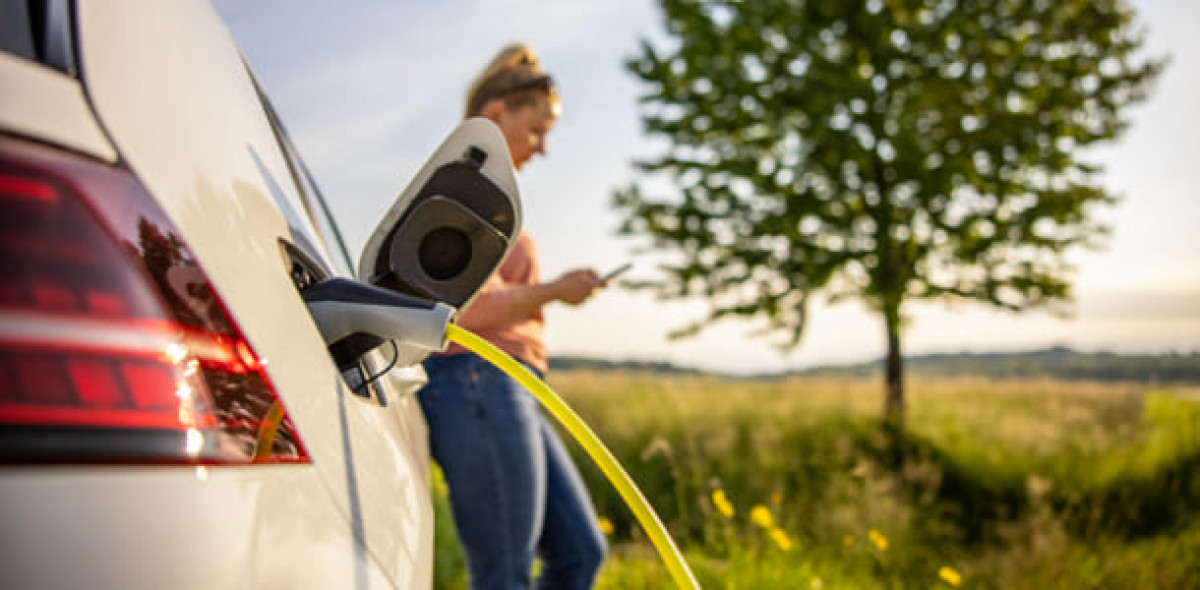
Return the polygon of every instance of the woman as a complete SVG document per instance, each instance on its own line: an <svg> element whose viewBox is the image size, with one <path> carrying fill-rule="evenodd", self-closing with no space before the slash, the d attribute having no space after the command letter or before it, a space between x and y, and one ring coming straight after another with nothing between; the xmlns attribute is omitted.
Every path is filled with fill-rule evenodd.
<svg viewBox="0 0 1200 590"><path fill-rule="evenodd" d="M455 524L467 558L472 589L532 588L532 566L535 555L543 560L538 585L545 588L591 588L607 550L589 495L559 438L539 410L536 399L511 378L481 358L455 345L424 362L430 381L418 395L429 426L431 451L447 481ZM547 356L543 340L543 306L556 301L578 306L605 284L592 269L571 271L550 282L539 282L536 250L530 237L522 231L509 255L457 324L485 338L541 375L547 370ZM520 170L534 155L545 155L545 138L557 119L560 102L551 78L540 70L535 56L523 44L506 47L474 82L467 96L465 117L483 116L494 122L504 135L515 169Z"/></svg>

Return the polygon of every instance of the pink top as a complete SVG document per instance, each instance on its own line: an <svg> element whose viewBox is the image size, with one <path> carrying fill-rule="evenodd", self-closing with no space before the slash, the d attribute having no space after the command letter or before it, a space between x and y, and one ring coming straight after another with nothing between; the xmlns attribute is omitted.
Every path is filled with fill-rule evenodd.
<svg viewBox="0 0 1200 590"><path fill-rule="evenodd" d="M497 271L489 279L468 309L456 320L458 325L478 335L512 356L527 363L545 373L548 367L547 356L543 339L544 318L540 308L531 316L513 323L505 321L506 310L511 308L514 288L538 284L538 269L537 254L533 241L526 232L522 231L512 249ZM468 352L464 347L452 342L444 354L458 354Z"/></svg>

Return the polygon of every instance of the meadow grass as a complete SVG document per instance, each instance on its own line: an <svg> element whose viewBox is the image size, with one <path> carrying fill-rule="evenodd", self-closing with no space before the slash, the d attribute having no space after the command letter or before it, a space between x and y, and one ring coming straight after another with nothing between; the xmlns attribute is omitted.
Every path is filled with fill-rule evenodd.
<svg viewBox="0 0 1200 590"><path fill-rule="evenodd" d="M1003 381L971 378L911 379L908 384L908 417L900 461L877 425L883 396L877 379L737 379L717 377L571 371L553 374L549 383L581 415L620 460L672 532L705 588L1200 588L1200 390L1127 383L1085 383L1035 379ZM611 528L612 553L601 575L600 588L670 588L670 578L620 498L578 446L570 443L602 517ZM443 494L439 501L437 588L467 587Z"/></svg>

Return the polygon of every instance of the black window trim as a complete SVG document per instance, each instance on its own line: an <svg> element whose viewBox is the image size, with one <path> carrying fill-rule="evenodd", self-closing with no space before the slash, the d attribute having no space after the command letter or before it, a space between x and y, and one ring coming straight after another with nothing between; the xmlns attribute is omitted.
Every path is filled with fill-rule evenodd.
<svg viewBox="0 0 1200 590"><path fill-rule="evenodd" d="M78 77L75 54L73 17L70 0L17 0L0 3L0 17L5 25L0 30L0 51L53 68L72 77Z"/></svg>

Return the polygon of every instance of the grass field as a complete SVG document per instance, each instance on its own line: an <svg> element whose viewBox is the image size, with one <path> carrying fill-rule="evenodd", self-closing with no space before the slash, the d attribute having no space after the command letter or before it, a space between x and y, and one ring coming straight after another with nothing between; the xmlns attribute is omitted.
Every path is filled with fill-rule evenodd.
<svg viewBox="0 0 1200 590"><path fill-rule="evenodd" d="M594 429L624 465L671 530L704 588L1200 588L1200 388L1042 380L916 379L909 381L908 427L898 456L877 427L882 395L879 380L823 379L740 380L716 377L570 371L552 375L550 384ZM609 534L612 551L599 583L600 588L671 588L670 578L621 499L577 445L572 445ZM465 588L465 576L442 492L438 504L437 588Z"/></svg>

